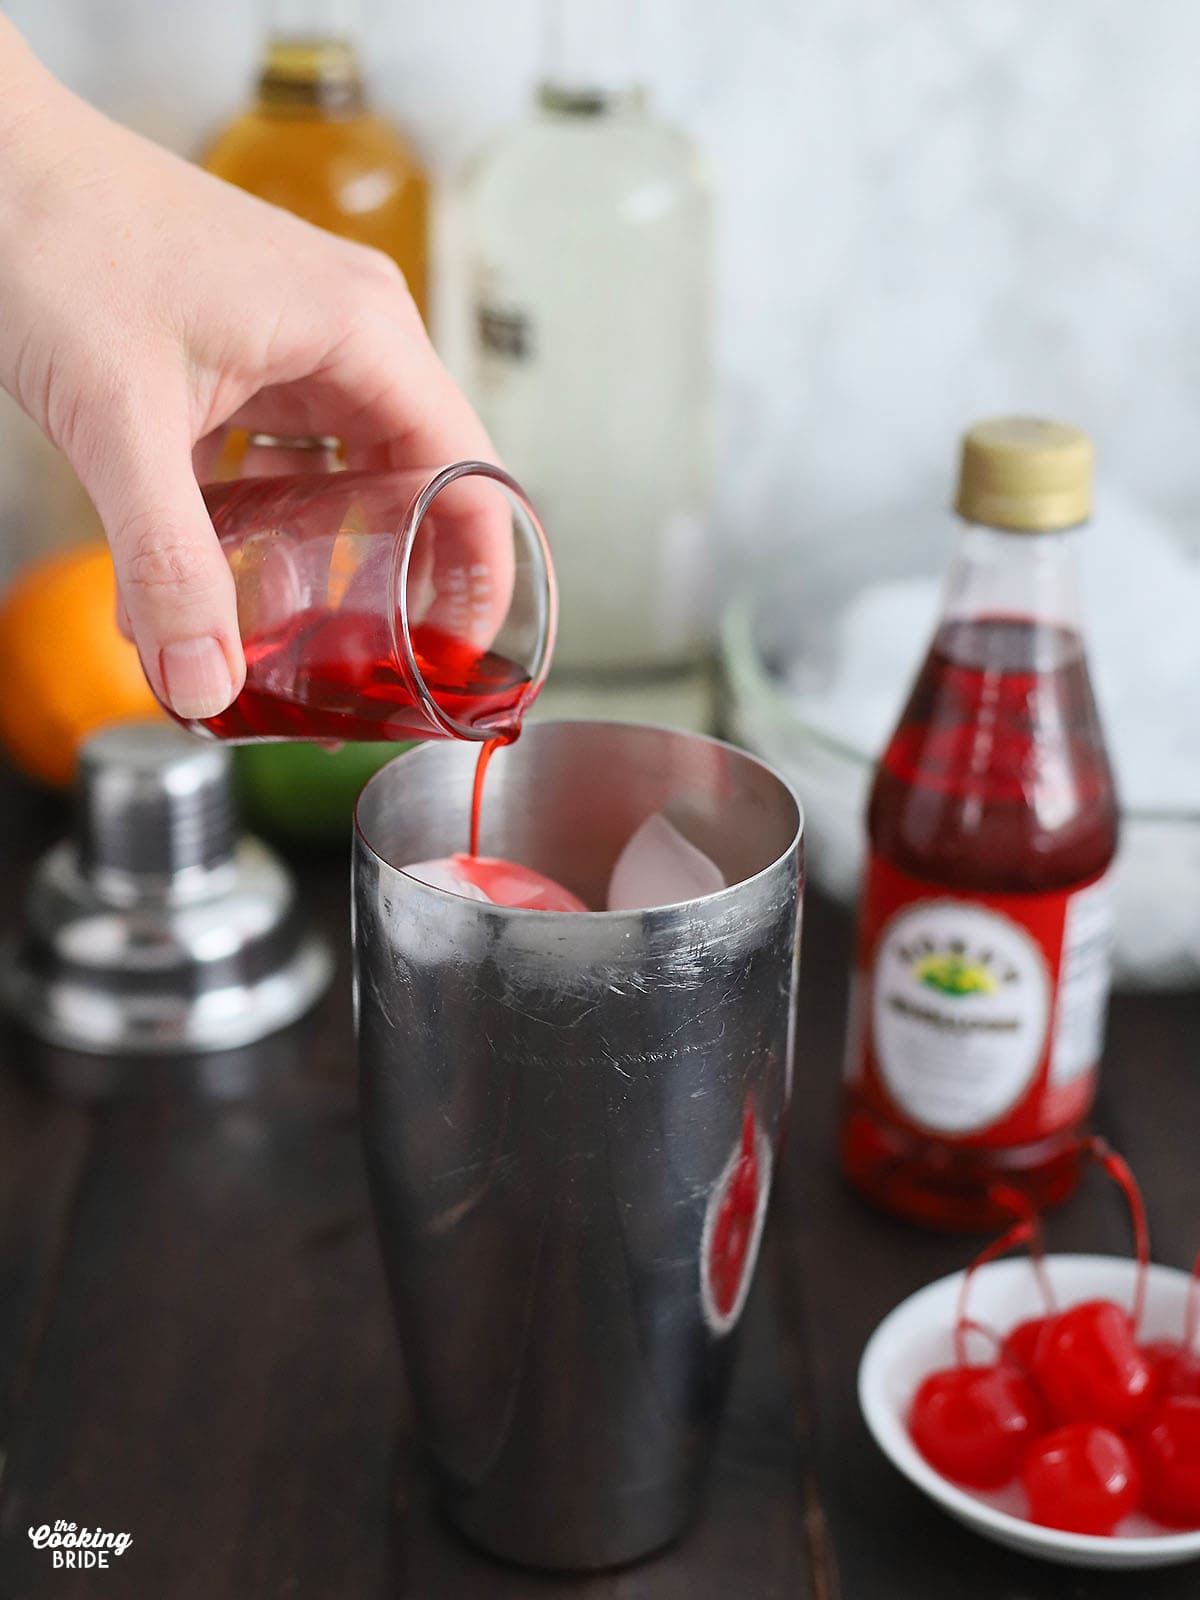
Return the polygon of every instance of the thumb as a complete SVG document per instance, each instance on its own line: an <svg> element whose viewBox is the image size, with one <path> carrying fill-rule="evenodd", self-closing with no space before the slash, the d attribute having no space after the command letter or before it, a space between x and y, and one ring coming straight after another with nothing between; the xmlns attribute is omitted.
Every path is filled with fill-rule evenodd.
<svg viewBox="0 0 1200 1600"><path fill-rule="evenodd" d="M218 542L192 469L190 442L185 438L172 439L151 425L130 443L120 438L105 440L105 448L91 458L99 464L80 474L108 534L121 602L148 681L158 698L184 721L213 716L226 708L244 684L245 664L239 637L233 576Z"/></svg>

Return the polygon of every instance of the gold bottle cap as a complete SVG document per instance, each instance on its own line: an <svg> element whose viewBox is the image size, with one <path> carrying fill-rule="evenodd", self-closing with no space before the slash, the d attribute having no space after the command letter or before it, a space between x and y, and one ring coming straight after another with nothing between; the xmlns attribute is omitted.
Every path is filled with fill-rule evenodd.
<svg viewBox="0 0 1200 1600"><path fill-rule="evenodd" d="M323 111L356 114L364 108L364 94L356 51L349 40L315 35L311 37L281 35L269 38L265 62L258 81L260 107L270 112Z"/></svg>
<svg viewBox="0 0 1200 1600"><path fill-rule="evenodd" d="M966 520L992 527L1029 532L1048 532L1072 528L1086 521L1090 513L1094 450L1089 435L1068 424L1030 418L1002 418L978 423L964 435L955 508Z"/></svg>

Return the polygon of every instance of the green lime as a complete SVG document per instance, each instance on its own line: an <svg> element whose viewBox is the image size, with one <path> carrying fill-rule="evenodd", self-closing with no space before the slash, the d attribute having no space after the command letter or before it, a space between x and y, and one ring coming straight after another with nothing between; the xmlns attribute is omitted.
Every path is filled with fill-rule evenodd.
<svg viewBox="0 0 1200 1600"><path fill-rule="evenodd" d="M380 767L412 745L404 743L349 743L334 751L304 742L241 746L236 751L238 785L246 817L252 827L289 840L317 843L340 843L350 835L354 805L364 784Z"/></svg>

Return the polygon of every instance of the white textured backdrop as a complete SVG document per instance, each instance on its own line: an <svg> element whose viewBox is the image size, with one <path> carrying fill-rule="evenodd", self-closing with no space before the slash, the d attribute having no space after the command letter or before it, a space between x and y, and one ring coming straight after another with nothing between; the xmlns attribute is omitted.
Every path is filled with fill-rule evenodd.
<svg viewBox="0 0 1200 1600"><path fill-rule="evenodd" d="M723 188L719 329L722 435L720 527L730 541L799 538L834 514L944 490L959 429L978 414L1014 408L1057 412L1094 430L1107 474L1185 523L1200 500L1200 200L1198 194L1200 6L1182 0L745 0L645 0L647 70L665 113L690 128L713 156ZM258 25L248 0L17 0L6 8L55 72L108 111L186 152L245 95L252 71ZM445 180L494 128L519 111L538 64L538 0L368 0L374 23L370 70L378 101L408 126ZM28 433L5 413L0 509L11 560L59 515L31 464Z"/></svg>

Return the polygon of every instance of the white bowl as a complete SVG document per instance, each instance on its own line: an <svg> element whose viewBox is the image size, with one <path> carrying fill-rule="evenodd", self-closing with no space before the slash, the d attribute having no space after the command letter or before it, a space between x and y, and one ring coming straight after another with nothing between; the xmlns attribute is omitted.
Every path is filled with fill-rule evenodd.
<svg viewBox="0 0 1200 1600"><path fill-rule="evenodd" d="M1200 1557L1200 1531L1168 1532L1144 1516L1129 1516L1112 1537L1068 1533L1036 1525L1023 1518L1023 1494L1018 1484L990 1494L957 1487L928 1464L911 1441L907 1427L907 1413L918 1383L932 1370L954 1364L952 1331L963 1273L956 1273L924 1288L901 1303L879 1324L866 1346L859 1369L859 1400L866 1422L880 1448L906 1477L964 1524L988 1538L1032 1556L1073 1566L1126 1569L1172 1565ZM1041 1314L1044 1308L1027 1258L994 1261L980 1269L972 1282L970 1316L1003 1333L1025 1318ZM1136 1268L1131 1260L1096 1255L1050 1255L1046 1262L1059 1307L1094 1298L1109 1298L1131 1306ZM1190 1277L1175 1269L1153 1264L1148 1273L1146 1310L1139 1338L1181 1337Z"/></svg>

